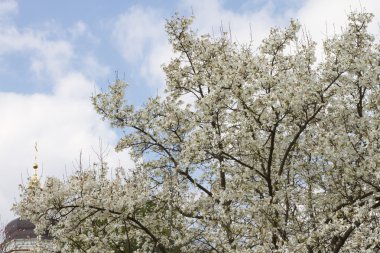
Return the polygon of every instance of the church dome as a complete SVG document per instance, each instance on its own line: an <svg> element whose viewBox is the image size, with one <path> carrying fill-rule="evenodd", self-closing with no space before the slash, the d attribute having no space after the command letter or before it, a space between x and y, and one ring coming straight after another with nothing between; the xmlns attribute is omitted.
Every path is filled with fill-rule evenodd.
<svg viewBox="0 0 380 253"><path fill-rule="evenodd" d="M12 220L11 222L7 224L4 230L5 236L5 241L11 241L15 239L27 239L36 238L36 234L34 232L35 225L29 221L27 220L22 220L19 218Z"/></svg>

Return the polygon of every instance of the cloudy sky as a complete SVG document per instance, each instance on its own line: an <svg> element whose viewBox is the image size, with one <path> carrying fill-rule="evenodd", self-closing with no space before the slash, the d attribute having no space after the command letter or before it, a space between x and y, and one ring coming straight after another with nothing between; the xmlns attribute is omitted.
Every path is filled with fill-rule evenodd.
<svg viewBox="0 0 380 253"><path fill-rule="evenodd" d="M149 0L118 0L112 1L90 0L75 1L25 0L0 0L0 220L4 223L15 217L9 210L19 194L18 185L25 182L32 171L34 160L34 142L38 143L38 162L42 179L49 175L63 177L72 171L82 150L85 161L94 157L93 149L99 147L99 140L110 149L109 159L112 165L121 164L127 167L132 166L127 153L115 154L112 149L118 137L117 133L93 111L89 97L95 92L106 88L116 77L125 78L130 84L126 99L139 106L148 97L162 92L165 80L160 66L172 58L164 29L165 20L177 12L185 16L193 13L197 17L193 27L200 33L218 33L221 26L231 28L233 40L243 44L249 40L252 32L254 43L258 44L273 26L285 27L292 17L301 21L317 43L327 36L339 31L346 21L346 14L353 10L365 10L376 14L375 19L370 29L379 39L380 29L380 1L376 0L223 0Z"/></svg>

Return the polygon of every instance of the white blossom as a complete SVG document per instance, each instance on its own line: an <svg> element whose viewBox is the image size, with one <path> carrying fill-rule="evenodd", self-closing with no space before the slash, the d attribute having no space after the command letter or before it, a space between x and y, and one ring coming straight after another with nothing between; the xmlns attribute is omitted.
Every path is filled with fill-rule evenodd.
<svg viewBox="0 0 380 253"><path fill-rule="evenodd" d="M166 76L166 96L150 98L142 108L135 109L124 98L126 83L118 79L108 92L93 96L93 103L98 113L115 127L124 130L125 134L118 143L116 150L128 149L136 164L129 174L120 169L112 179L107 174L108 168L104 161L93 168L80 170L65 181L49 177L42 188L22 188L22 200L14 206L18 214L35 222L40 233L48 229L55 239L55 249L65 252L125 252L132 247L139 252L374 252L380 251L379 227L380 187L380 60L379 45L366 29L373 15L366 13L351 13L348 17L348 26L342 33L326 40L324 44L325 54L323 60L317 64L315 54L315 42L299 35L300 24L293 20L287 29L273 28L258 50L231 42L226 35L219 38L197 35L190 27L192 19L176 16L167 22L166 30L176 56L164 69ZM187 104L183 102L183 96L191 96L193 102Z"/></svg>

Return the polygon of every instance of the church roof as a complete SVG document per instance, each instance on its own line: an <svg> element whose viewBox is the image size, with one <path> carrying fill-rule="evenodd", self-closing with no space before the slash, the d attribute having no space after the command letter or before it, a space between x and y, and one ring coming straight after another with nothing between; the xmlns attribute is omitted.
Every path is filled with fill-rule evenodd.
<svg viewBox="0 0 380 253"><path fill-rule="evenodd" d="M27 220L23 220L19 218L12 220L11 222L7 224L4 230L5 234L5 242L10 241L16 239L25 239L36 238L36 234L34 232L35 225L29 221Z"/></svg>

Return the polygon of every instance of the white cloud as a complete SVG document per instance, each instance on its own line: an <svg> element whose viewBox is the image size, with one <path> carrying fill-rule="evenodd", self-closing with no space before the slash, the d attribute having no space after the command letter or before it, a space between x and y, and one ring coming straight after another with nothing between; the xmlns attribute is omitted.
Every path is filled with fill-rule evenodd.
<svg viewBox="0 0 380 253"><path fill-rule="evenodd" d="M73 70L75 62L81 62L79 70L89 75L93 78L102 77L109 74L109 69L98 62L96 58L91 54L82 57L78 56L72 41L60 38L52 39L52 34L59 33L66 34L72 40L74 40L85 37L87 42L92 43L96 43L97 39L89 30L86 23L82 21L78 21L71 27L66 30L62 29L58 32L59 28L53 25L45 26L41 29L21 29L14 25L8 25L0 22L1 31L0 36L0 59L15 53L21 53L26 56L29 61L29 67L32 73L42 80L48 80L52 83L61 78L69 72Z"/></svg>
<svg viewBox="0 0 380 253"><path fill-rule="evenodd" d="M14 0L3 0L1 1L0 2L0 19L4 19L8 17L9 15L16 14L18 11L18 5L16 1Z"/></svg>
<svg viewBox="0 0 380 253"><path fill-rule="evenodd" d="M379 34L380 8L380 1L372 0L337 0L333 1L327 0L308 0L300 10L296 14L297 17L310 33L314 39L318 42L325 38L327 35L330 36L341 32L341 28L347 24L347 15L352 11L367 11L373 13L375 16L374 22L369 26L369 31L375 34Z"/></svg>
<svg viewBox="0 0 380 253"><path fill-rule="evenodd" d="M78 73L69 73L63 78L58 81L55 85L54 89L55 93L58 97L67 98L82 98L89 99L90 95L96 90L93 89L97 86L96 85L85 78L82 74Z"/></svg>
<svg viewBox="0 0 380 253"><path fill-rule="evenodd" d="M79 37L87 34L88 32L88 28L86 23L82 21L78 21L69 29L69 33L74 37Z"/></svg>
<svg viewBox="0 0 380 253"><path fill-rule="evenodd" d="M72 46L68 41L62 40L52 40L48 39L46 34L47 33L29 29L21 31L14 26L4 26L0 35L0 56L5 56L12 53L19 52L30 54L30 68L38 75L46 74L53 79L56 79L63 75L68 69L74 54Z"/></svg>
<svg viewBox="0 0 380 253"><path fill-rule="evenodd" d="M118 17L113 30L113 35L116 39L116 41L125 59L129 62L133 62L142 58L146 54L145 50L149 50L158 40L162 40L164 37L164 21L157 10L150 8L132 7Z"/></svg>
<svg viewBox="0 0 380 253"><path fill-rule="evenodd" d="M36 51L36 55L34 59L36 59L42 64L42 69L52 76L53 79L56 79L62 76L68 69L72 59L73 55L73 51L70 44L65 41L39 41L39 43L35 49Z"/></svg>
<svg viewBox="0 0 380 253"><path fill-rule="evenodd" d="M287 16L271 16L272 5L270 1L259 9L253 10L247 10L243 12L237 12L223 8L222 1L214 0L201 2L193 0L182 0L182 8L185 10L191 8L193 11L196 18L194 24L195 26L201 34L207 33L215 36L219 36L221 31L227 32L231 31L231 36L233 40L242 43L248 43L251 39L251 30L252 32L252 38L255 45L257 45L268 33L270 27L281 24L286 24L285 20L288 20Z"/></svg>
<svg viewBox="0 0 380 253"><path fill-rule="evenodd" d="M88 24L81 20L80 20L76 22L73 25L67 29L68 36L72 39L70 40L81 40L85 39L87 43L99 43L99 38L96 37L92 32Z"/></svg>
<svg viewBox="0 0 380 253"><path fill-rule="evenodd" d="M86 76L89 76L93 78L97 78L107 76L109 76L110 72L111 72L109 67L101 64L94 56L89 54L89 55L84 56L81 60L82 60L82 72L86 74Z"/></svg>
<svg viewBox="0 0 380 253"><path fill-rule="evenodd" d="M79 73L69 73L57 82L53 95L40 94L24 95L13 93L0 93L0 115L2 115L2 123L0 127L0 163L2 167L0 171L0 202L0 212L7 221L12 217L9 211L10 205L14 200L18 191L16 182L21 182L21 173L25 182L28 174L32 173L31 167L34 161L34 142L37 141L39 146L39 162L42 166L44 175L63 177L66 169L69 173L73 167L72 163L82 150L84 154L83 160L87 162L89 156L96 160L92 149L97 149L100 137L105 146L110 146L110 160L112 165L118 165L119 161L123 165L131 166L128 154L116 154L112 151L118 138L114 131L109 127L107 123L102 121L93 109L89 98L94 90L95 84Z"/></svg>
<svg viewBox="0 0 380 253"><path fill-rule="evenodd" d="M138 64L140 67L140 74L149 85L158 86L162 86L165 79L161 66L164 62L167 62L172 54L168 42L165 31L165 21L161 12L152 8L132 7L118 17L114 25L113 31L112 33L118 47L126 61L131 64Z"/></svg>

